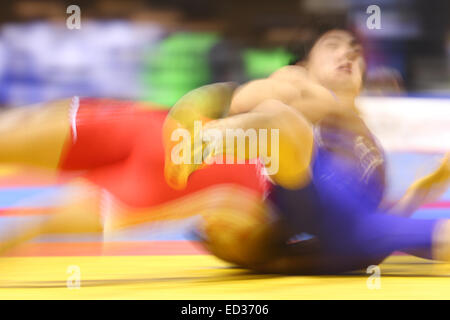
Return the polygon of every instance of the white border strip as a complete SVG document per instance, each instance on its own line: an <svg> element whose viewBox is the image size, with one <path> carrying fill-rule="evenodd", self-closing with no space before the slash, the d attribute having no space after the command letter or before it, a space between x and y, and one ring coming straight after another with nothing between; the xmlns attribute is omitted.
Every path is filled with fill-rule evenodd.
<svg viewBox="0 0 450 320"><path fill-rule="evenodd" d="M450 99L437 99L421 98L399 97L361 97L356 100L362 116L368 126L380 142L383 147L388 151L420 150L430 152L441 152L450 150Z"/></svg>
<svg viewBox="0 0 450 320"><path fill-rule="evenodd" d="M73 138L73 143L75 143L77 139L77 133L76 120L77 114L79 107L80 101L78 96L74 96L71 101L70 110L70 121L72 130Z"/></svg>

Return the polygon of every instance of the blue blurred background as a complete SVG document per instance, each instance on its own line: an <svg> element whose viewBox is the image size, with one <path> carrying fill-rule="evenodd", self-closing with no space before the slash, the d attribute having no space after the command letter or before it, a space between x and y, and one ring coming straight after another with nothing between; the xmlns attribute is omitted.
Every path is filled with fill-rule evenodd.
<svg viewBox="0 0 450 320"><path fill-rule="evenodd" d="M291 48L300 46L312 39L324 21L354 27L363 38L369 69L368 93L377 93L381 86L385 92L403 90L409 93L446 96L450 95L450 2L435 0L363 1L351 0L293 0L273 1L269 0L227 1L192 0L102 0L98 1L16 0L3 2L0 17L0 106L18 106L76 95L146 100L170 106L182 95L191 89L210 82L231 80L241 82L267 75L292 59ZM67 6L77 4L81 10L81 28L71 30L66 26ZM366 25L369 14L365 11L370 4L377 4L381 10L381 29L369 30Z"/></svg>

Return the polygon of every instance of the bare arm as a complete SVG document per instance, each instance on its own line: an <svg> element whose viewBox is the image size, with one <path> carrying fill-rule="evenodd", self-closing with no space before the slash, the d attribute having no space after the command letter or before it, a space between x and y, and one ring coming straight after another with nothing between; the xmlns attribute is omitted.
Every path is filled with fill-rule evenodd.
<svg viewBox="0 0 450 320"><path fill-rule="evenodd" d="M268 78L266 79L261 79L252 81L242 86L236 90L231 103L230 111L230 115L244 113L251 111L264 101L272 99L288 104L292 101L300 96L300 91L291 84L287 82L277 80L277 79Z"/></svg>
<svg viewBox="0 0 450 320"><path fill-rule="evenodd" d="M435 171L429 175L414 182L407 190L405 194L388 212L391 214L408 217L412 215L421 205L435 200L441 196L448 188L450 184L450 152L444 158L440 167Z"/></svg>
<svg viewBox="0 0 450 320"><path fill-rule="evenodd" d="M313 148L313 138L311 125L302 115L278 99L269 98L274 92L264 97L248 101L251 107L247 110L233 116L226 116L231 98L232 86L225 84L215 84L199 88L185 95L171 110L164 124L163 131L166 160L165 165L165 179L173 188L180 189L185 187L190 174L202 166L203 162L209 155L232 154L241 159L250 159L261 158L268 161L264 164L269 175L280 185L287 188L299 188L309 180L309 165L311 160ZM173 134L179 133L180 129L195 139L187 138L180 145L179 138ZM229 130L238 142L230 147L227 141ZM255 85L272 85L274 81L263 80ZM180 157L173 159L181 149L184 161L179 161ZM212 137L214 143L205 143L205 137ZM289 90L290 86L280 86L280 90ZM255 93L255 89L251 83L251 91ZM241 96L237 96L247 99L251 96ZM203 125L203 129L199 127L198 121ZM244 107L248 104L241 101ZM220 143L218 148L215 143ZM251 141L246 143L247 138ZM191 150L185 152L186 148ZM198 128L196 132L196 122Z"/></svg>
<svg viewBox="0 0 450 320"><path fill-rule="evenodd" d="M314 123L326 116L333 113L355 113L353 106L344 106L333 96L331 92L309 79L301 67L284 67L277 71L268 78L252 81L239 88L235 93L233 97L230 109L230 115L243 113L251 111L263 102L270 99L277 100L289 106L297 111L311 123Z"/></svg>
<svg viewBox="0 0 450 320"><path fill-rule="evenodd" d="M208 135L215 136L214 150L211 150L211 154L216 156L222 154L233 155L240 159L250 159L261 158L266 161L265 165L268 173L276 183L288 189L301 187L309 181L310 175L309 170L313 149L313 137L312 128L308 121L290 107L277 100L269 99L264 101L248 112L217 120L206 124L204 132ZM234 143L236 137L238 143Z"/></svg>

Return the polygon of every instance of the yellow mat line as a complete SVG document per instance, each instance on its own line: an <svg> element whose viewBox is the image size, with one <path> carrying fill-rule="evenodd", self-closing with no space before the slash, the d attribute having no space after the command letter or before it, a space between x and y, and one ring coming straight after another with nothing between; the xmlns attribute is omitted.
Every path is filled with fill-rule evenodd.
<svg viewBox="0 0 450 320"><path fill-rule="evenodd" d="M232 268L211 256L202 255L198 256L143 256L109 257L50 257L4 258L0 259L0 299L398 299L450 299L450 265L433 263L425 260L402 256L390 257L381 267L381 289L371 289L366 285L370 274L362 273L344 276L280 276L252 274L242 269ZM76 282L73 277L78 271L80 275L80 289L68 288L66 283L76 287Z"/></svg>

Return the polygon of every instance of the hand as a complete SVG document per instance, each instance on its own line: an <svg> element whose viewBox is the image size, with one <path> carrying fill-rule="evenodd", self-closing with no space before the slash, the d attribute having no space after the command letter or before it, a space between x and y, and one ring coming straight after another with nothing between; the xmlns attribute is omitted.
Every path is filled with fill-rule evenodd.
<svg viewBox="0 0 450 320"><path fill-rule="evenodd" d="M423 203L427 203L435 201L446 192L450 185L450 151L443 158L441 164L438 169L429 175L417 181L410 187L410 191L414 192L415 196L420 198Z"/></svg>

